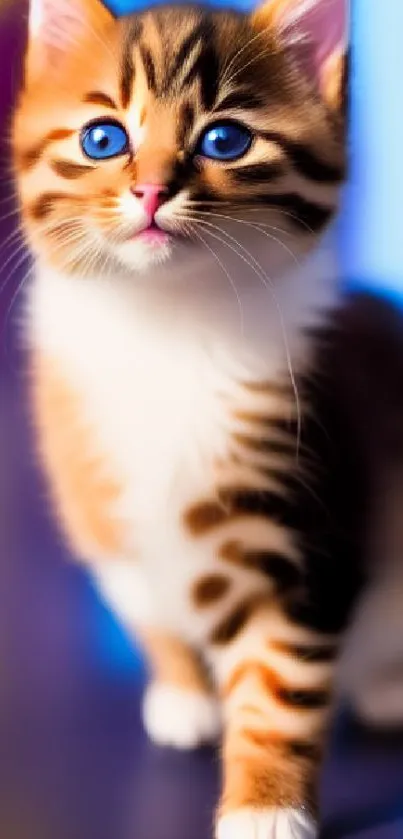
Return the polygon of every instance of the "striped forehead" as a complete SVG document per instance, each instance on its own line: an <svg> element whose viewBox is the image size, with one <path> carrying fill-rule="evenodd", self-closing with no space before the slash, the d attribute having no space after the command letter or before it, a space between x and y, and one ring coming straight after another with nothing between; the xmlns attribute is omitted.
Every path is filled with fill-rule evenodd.
<svg viewBox="0 0 403 839"><path fill-rule="evenodd" d="M217 98L220 75L220 58L216 27L212 16L207 14L185 13L171 9L147 13L133 22L125 33L121 73L121 97L123 106L127 108L135 93L145 89L157 99L167 101L191 95L197 96L200 106L207 110L212 108Z"/></svg>

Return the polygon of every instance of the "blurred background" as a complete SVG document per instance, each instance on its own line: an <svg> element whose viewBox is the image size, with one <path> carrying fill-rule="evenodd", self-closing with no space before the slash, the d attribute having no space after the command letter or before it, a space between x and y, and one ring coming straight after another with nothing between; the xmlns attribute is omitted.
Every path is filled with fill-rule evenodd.
<svg viewBox="0 0 403 839"><path fill-rule="evenodd" d="M146 740L140 726L139 705L144 675L142 662L111 615L99 601L84 573L71 563L47 513L44 488L33 457L18 336L19 292L30 263L18 237L8 146L10 109L18 88L26 20L26 2L0 2L0 123L1 127L0 234L1 261L0 288L0 839L205 839L211 835L211 815L217 787L217 761L207 749L189 757L154 749ZM402 300L403 237L400 231L400 203L403 193L402 126L399 66L402 71L403 4L398 0L355 0L353 8L353 64L352 177L346 195L338 233L338 246L344 281ZM403 839L403 740L370 735L340 712L326 760L322 790L323 839ZM136 5L132 0L113 0L114 11L126 11Z"/></svg>

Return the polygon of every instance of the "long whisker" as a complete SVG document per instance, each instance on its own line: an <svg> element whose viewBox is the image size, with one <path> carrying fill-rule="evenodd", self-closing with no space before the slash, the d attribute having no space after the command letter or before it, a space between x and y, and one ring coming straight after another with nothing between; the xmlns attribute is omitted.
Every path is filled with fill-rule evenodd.
<svg viewBox="0 0 403 839"><path fill-rule="evenodd" d="M238 51L232 58L224 69L224 73L221 81L221 85L223 86L231 83L231 79L232 78L228 79L228 73L235 63L239 58L247 49L251 47L254 42L259 38L267 35L267 29L261 30L248 40Z"/></svg>
<svg viewBox="0 0 403 839"><path fill-rule="evenodd" d="M270 234L267 230L262 229L257 224L253 224L242 219L237 219L223 214L201 211L200 212L200 217L206 215L223 219L246 225L246 226L259 232L267 238L273 241L285 250L299 268L300 262L296 256L287 245L275 236Z"/></svg>
<svg viewBox="0 0 403 839"><path fill-rule="evenodd" d="M191 200L187 202L186 209L189 208L201 214L213 215L225 219L239 223L250 224L246 219L240 219L233 215L224 215L211 211L205 211L203 207L206 206L206 202L195 202ZM290 237L293 235L290 231L283 228L280 228L267 222L258 221L254 221L253 224L260 227L269 229L275 232L278 232ZM242 209L237 207L233 208L233 212L241 213ZM198 209L198 204L201 204L203 209Z"/></svg>
<svg viewBox="0 0 403 839"><path fill-rule="evenodd" d="M241 72L243 73L250 65L263 58L270 53L270 50L267 46L265 49L255 55L247 62L234 72L226 82L227 85L231 85L234 80L238 77Z"/></svg>
<svg viewBox="0 0 403 839"><path fill-rule="evenodd" d="M216 231L228 237L230 242L222 239L209 228L206 232L226 246L231 250L254 271L269 292L274 302L279 319L280 326L282 334L287 366L294 395L297 418L297 430L296 455L298 459L300 449L302 420L300 400L296 378L294 372L291 354L285 323L280 304L273 288L272 281L260 264L246 248L233 237L225 231L215 225L200 219L193 219L193 221ZM234 242L236 247L230 243Z"/></svg>
<svg viewBox="0 0 403 839"><path fill-rule="evenodd" d="M272 206L268 203L265 207L265 211L275 212L280 215L295 221L313 235L315 235L315 231L305 221L295 214L280 207L276 206ZM239 212L243 213L248 212L261 213L263 208L249 205L246 202L238 204L236 202L228 200L224 201L220 200L219 205L220 207L224 206L228 208L233 212ZM190 203L196 208L197 205L206 206L217 207L217 201L210 200L210 201L203 200L197 201L193 199ZM281 231L286 232L290 235L294 235L289 231Z"/></svg>
<svg viewBox="0 0 403 839"><path fill-rule="evenodd" d="M227 278L236 297L240 316L240 329L242 337L244 337L245 331L244 315L242 306L242 302L235 283L224 264L218 255L213 249L205 240L200 233L200 231L197 231L194 224L191 229L212 255Z"/></svg>

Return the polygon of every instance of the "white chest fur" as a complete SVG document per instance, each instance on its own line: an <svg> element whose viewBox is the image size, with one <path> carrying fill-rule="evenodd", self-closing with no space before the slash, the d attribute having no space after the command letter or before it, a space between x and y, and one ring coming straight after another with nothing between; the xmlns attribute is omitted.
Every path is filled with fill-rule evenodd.
<svg viewBox="0 0 403 839"><path fill-rule="evenodd" d="M238 302L227 287L222 294L215 288L211 265L204 268L211 281L184 293L181 284L156 295L153 290L131 288L126 283L70 278L40 267L31 292L31 335L35 346L55 360L80 393L84 414L103 452L125 489L119 504L119 516L128 523L130 549L141 557L144 573L139 610L175 626L179 622L189 623L189 616L178 606L182 591L199 563L210 562L197 545L189 546L178 523L182 508L211 492L213 461L225 454L229 429L225 397L233 395L238 380L248 376L275 379L291 365L303 364L307 346L301 328L314 324L335 298L335 266L325 253L299 271L283 280L276 289L275 302L267 289L249 284L241 297L243 320L241 324ZM122 601L122 592L132 588L137 571L124 565L118 573L114 571L112 584L106 569L107 588L117 589L116 598ZM143 584L153 591L152 610ZM189 562L190 549L196 556Z"/></svg>

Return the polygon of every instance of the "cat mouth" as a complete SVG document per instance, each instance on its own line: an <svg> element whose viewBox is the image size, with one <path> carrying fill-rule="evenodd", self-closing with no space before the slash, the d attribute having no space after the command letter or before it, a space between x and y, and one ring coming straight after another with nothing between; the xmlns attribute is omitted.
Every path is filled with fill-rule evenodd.
<svg viewBox="0 0 403 839"><path fill-rule="evenodd" d="M132 240L154 245L163 245L167 244L171 237L169 233L166 231L153 220L148 226L140 230L130 237Z"/></svg>

